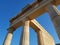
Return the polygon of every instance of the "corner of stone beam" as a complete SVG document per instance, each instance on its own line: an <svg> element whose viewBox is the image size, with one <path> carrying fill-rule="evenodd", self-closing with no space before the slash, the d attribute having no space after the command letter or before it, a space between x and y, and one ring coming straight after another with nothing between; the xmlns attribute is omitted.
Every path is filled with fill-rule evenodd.
<svg viewBox="0 0 60 45"><path fill-rule="evenodd" d="M14 31L17 30L13 27L11 27L7 29L7 31L11 31L9 30Z"/></svg>

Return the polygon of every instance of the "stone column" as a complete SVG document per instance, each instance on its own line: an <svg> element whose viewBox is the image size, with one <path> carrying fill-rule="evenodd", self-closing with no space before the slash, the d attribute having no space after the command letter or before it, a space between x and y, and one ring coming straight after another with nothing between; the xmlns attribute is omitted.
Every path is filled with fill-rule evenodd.
<svg viewBox="0 0 60 45"><path fill-rule="evenodd" d="M38 45L44 45L42 34L41 30L40 32L39 30L37 33Z"/></svg>
<svg viewBox="0 0 60 45"><path fill-rule="evenodd" d="M23 20L23 31L21 39L20 45L29 45L29 20Z"/></svg>
<svg viewBox="0 0 60 45"><path fill-rule="evenodd" d="M53 37L46 31L44 29L43 31L41 30L37 32L38 44L39 45L55 45Z"/></svg>
<svg viewBox="0 0 60 45"><path fill-rule="evenodd" d="M55 17L60 15L60 12L55 5L50 4L47 6L47 10L50 15L50 16L52 19L55 18Z"/></svg>
<svg viewBox="0 0 60 45"><path fill-rule="evenodd" d="M13 31L11 30L9 30L6 37L4 42L3 45L10 45L12 38Z"/></svg>
<svg viewBox="0 0 60 45"><path fill-rule="evenodd" d="M60 12L55 5L49 4L47 7L47 9L49 13L53 23L55 27L59 37L60 39Z"/></svg>

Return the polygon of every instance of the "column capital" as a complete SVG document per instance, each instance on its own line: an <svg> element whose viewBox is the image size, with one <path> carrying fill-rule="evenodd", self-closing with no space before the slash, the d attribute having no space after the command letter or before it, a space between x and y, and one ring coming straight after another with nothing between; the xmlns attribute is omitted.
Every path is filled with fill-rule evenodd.
<svg viewBox="0 0 60 45"><path fill-rule="evenodd" d="M22 23L25 23L25 21L29 21L29 19L28 18L24 18L22 21Z"/></svg>

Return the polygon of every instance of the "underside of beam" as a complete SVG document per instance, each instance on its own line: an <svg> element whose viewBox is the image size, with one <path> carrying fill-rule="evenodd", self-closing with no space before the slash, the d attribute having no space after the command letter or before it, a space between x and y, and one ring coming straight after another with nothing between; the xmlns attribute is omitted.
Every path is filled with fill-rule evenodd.
<svg viewBox="0 0 60 45"><path fill-rule="evenodd" d="M15 17L10 20L10 21L13 20L9 28L9 29L13 27L15 29L22 25L22 22L21 22L24 18L27 18L31 20L46 12L46 9L44 7L46 7L52 0L48 0L47 1L45 0L45 1L43 1L35 6L35 7L31 9L32 9L25 13L26 13L20 16L18 16L18 15L20 15L20 14L17 15L18 16L18 18L17 17L16 18ZM58 1L56 1L56 3L60 3L59 0ZM14 20L14 19L16 19ZM37 29L37 28L36 29Z"/></svg>
<svg viewBox="0 0 60 45"><path fill-rule="evenodd" d="M20 18L23 17L25 15L27 17L28 16L31 19L38 17L39 15L43 14L44 12L46 12L45 7L46 7L46 5L48 5L51 2L53 5L56 5L56 6L60 4L60 0L43 0L43 1L41 1L40 3L37 3L37 4L35 2L32 5L30 5L30 7L28 8L29 10L27 10L25 9L25 11L21 11L19 14L17 14L18 15L12 18L10 21L12 23L14 20L17 19L19 16ZM34 7L32 8L32 7ZM36 4L36 5L35 4ZM35 5L35 6L34 5ZM31 8L31 9L30 9ZM25 13L24 12L25 12ZM21 16L21 17L20 16Z"/></svg>
<svg viewBox="0 0 60 45"><path fill-rule="evenodd" d="M44 32L45 31L47 31L34 19L29 22L31 22L30 25L35 31L40 31L40 30Z"/></svg>
<svg viewBox="0 0 60 45"><path fill-rule="evenodd" d="M53 44L54 45L54 41L52 36L40 25L34 18L33 20L31 20L30 26L37 32L43 32L43 35L48 35L47 36L46 38L49 39L50 38ZM46 41L44 38L46 37L44 37L42 38ZM46 34L44 34L44 33L45 33ZM47 42L47 44L48 44L48 43Z"/></svg>

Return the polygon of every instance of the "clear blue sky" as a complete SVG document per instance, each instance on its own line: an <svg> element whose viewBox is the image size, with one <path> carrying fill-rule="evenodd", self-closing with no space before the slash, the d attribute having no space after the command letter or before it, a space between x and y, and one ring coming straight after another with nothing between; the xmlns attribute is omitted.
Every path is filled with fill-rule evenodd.
<svg viewBox="0 0 60 45"><path fill-rule="evenodd" d="M10 18L14 16L19 12L21 11L23 7L24 7L28 4L34 1L35 0L0 0L0 45L2 45L4 40L7 33L7 28L9 27L10 23L9 22ZM55 43L60 43L60 41L57 36L55 29L56 28L54 28L48 13L43 14L42 16L40 16L37 18L36 19L48 32L52 35L55 41ZM11 45L19 45L21 32L22 31L22 27L19 28L14 32L12 41ZM30 45L37 45L37 39L36 34L32 28L30 28ZM60 6L56 7L60 10Z"/></svg>

